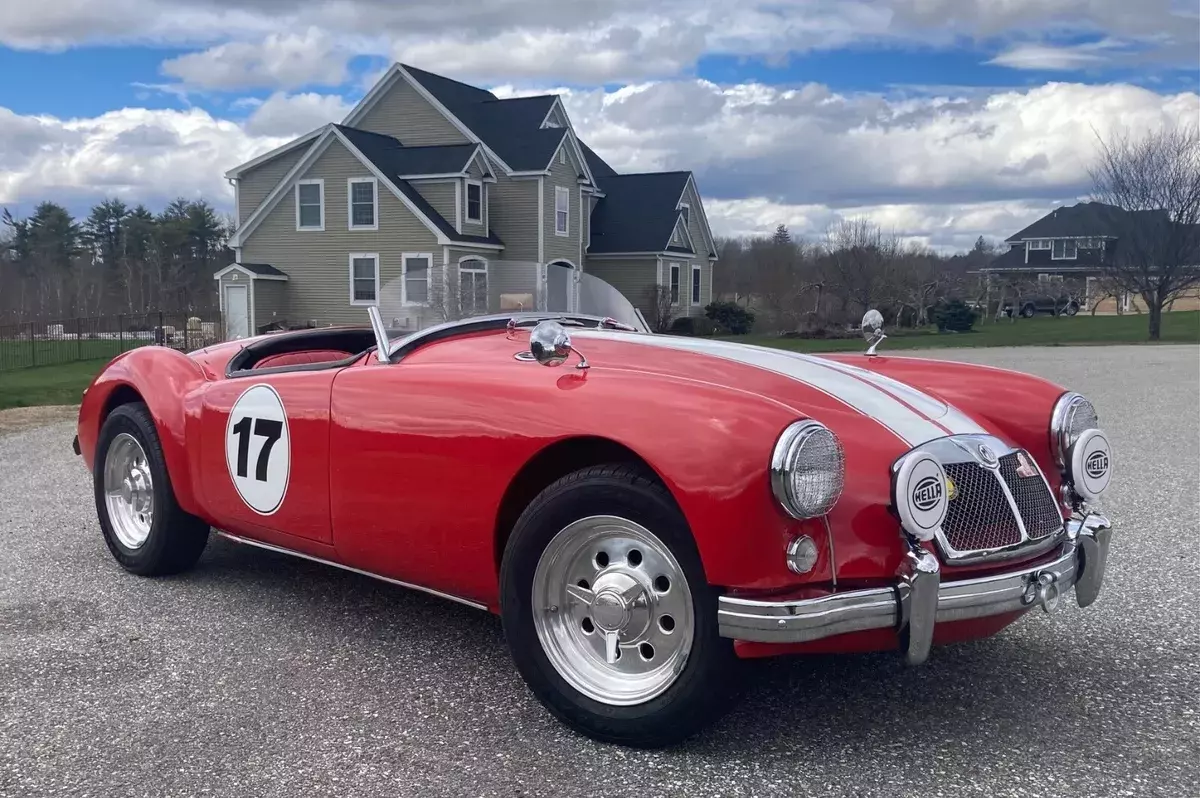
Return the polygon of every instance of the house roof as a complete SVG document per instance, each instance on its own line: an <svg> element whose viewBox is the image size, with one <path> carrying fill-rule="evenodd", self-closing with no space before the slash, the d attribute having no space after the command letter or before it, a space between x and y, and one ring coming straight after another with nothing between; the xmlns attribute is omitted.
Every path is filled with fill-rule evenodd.
<svg viewBox="0 0 1200 798"><path fill-rule="evenodd" d="M1120 214L1124 213L1121 209L1098 202L1089 202L1056 209L1006 240L1011 243L1034 238L1079 237L1112 235L1112 214Z"/></svg>
<svg viewBox="0 0 1200 798"><path fill-rule="evenodd" d="M388 163L387 172L401 177L440 174L456 174L464 171L469 161L478 148L476 144L413 147L405 146L397 139L337 124L338 129L350 139L366 156L368 149L373 153L369 156L378 167L381 163Z"/></svg>
<svg viewBox="0 0 1200 798"><path fill-rule="evenodd" d="M258 263L242 263L235 264L257 275L264 276L280 276L287 277L286 273L271 265Z"/></svg>
<svg viewBox="0 0 1200 798"><path fill-rule="evenodd" d="M476 148L475 144L440 147L426 147L406 148L397 138L339 125L338 129L356 149L387 177L406 198L431 220L446 237L457 242L502 245L502 241L490 231L487 237L460 233L404 178L403 174L439 174L448 171L461 171ZM457 166L450 170L410 171L417 166L423 165L427 168L437 164L454 162L457 158Z"/></svg>
<svg viewBox="0 0 1200 798"><path fill-rule="evenodd" d="M676 206L690 176L690 172L663 172L620 175L613 174L599 180L605 196L598 201L591 221L592 236L589 254L665 251L680 214Z"/></svg>
<svg viewBox="0 0 1200 798"><path fill-rule="evenodd" d="M617 172L609 165L587 145L581 139L579 143L589 167L597 180L601 180L606 177L612 177L617 175Z"/></svg>

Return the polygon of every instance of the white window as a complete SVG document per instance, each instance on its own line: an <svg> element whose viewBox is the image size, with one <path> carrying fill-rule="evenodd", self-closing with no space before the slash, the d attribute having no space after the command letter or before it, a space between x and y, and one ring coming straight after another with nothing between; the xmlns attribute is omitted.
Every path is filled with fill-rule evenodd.
<svg viewBox="0 0 1200 798"><path fill-rule="evenodd" d="M468 180L466 194L466 217L467 221L476 222L482 222L483 218L483 183Z"/></svg>
<svg viewBox="0 0 1200 798"><path fill-rule="evenodd" d="M555 187L555 234L561 236L567 236L569 229L569 210L570 190L565 187Z"/></svg>
<svg viewBox="0 0 1200 798"><path fill-rule="evenodd" d="M560 165L567 165L567 157L565 148L560 148L558 155L558 161Z"/></svg>
<svg viewBox="0 0 1200 798"><path fill-rule="evenodd" d="M1029 241L1029 249L1034 250L1047 250L1051 249L1051 241L1048 239L1038 239Z"/></svg>
<svg viewBox="0 0 1200 798"><path fill-rule="evenodd" d="M690 206L686 203L682 203L680 207L680 211L682 215L685 227L690 224Z"/></svg>
<svg viewBox="0 0 1200 798"><path fill-rule="evenodd" d="M679 264L672 264L670 267L670 296L671 304L675 305L679 304L680 298L680 268Z"/></svg>
<svg viewBox="0 0 1200 798"><path fill-rule="evenodd" d="M296 221L296 230L301 231L324 231L324 183L323 179L300 180L295 187Z"/></svg>
<svg viewBox="0 0 1200 798"><path fill-rule="evenodd" d="M1064 279L1063 275L1059 274L1043 273L1038 273L1038 281L1041 283L1062 283Z"/></svg>
<svg viewBox="0 0 1200 798"><path fill-rule="evenodd" d="M350 305L374 305L378 303L379 287L379 255L375 253L351 253L349 257L350 299Z"/></svg>
<svg viewBox="0 0 1200 798"><path fill-rule="evenodd" d="M459 268L460 298L461 311L464 316L479 315L488 312L488 291L487 262L480 260L473 259L460 262Z"/></svg>
<svg viewBox="0 0 1200 798"><path fill-rule="evenodd" d="M698 305L701 303L701 268L699 264L693 264L691 270L691 304Z"/></svg>
<svg viewBox="0 0 1200 798"><path fill-rule="evenodd" d="M402 287L402 302L407 305L420 305L427 304L430 300L432 253L404 253L402 257L402 270L403 274Z"/></svg>
<svg viewBox="0 0 1200 798"><path fill-rule="evenodd" d="M378 201L377 180L373 178L352 178L348 180L348 217L350 230L378 230L378 218L377 211Z"/></svg>
<svg viewBox="0 0 1200 798"><path fill-rule="evenodd" d="M1053 242L1052 259L1057 260L1073 260L1077 258L1077 241L1073 239L1055 239Z"/></svg>

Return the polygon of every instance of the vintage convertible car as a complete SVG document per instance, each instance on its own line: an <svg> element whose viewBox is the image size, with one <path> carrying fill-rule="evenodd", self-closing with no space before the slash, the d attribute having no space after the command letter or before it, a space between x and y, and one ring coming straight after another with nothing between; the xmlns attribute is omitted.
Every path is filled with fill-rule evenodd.
<svg viewBox="0 0 1200 798"><path fill-rule="evenodd" d="M817 357L716 340L650 334L640 315L616 290L585 274L571 313L489 313L392 335L373 306L370 327L313 329L228 342L185 354L161 346L137 349L114 359L85 391L75 447L92 471L100 528L115 559L141 576L179 572L195 564L213 530L233 541L326 563L500 614L515 665L533 693L561 720L597 739L638 746L670 745L713 722L737 697L739 659L798 653L898 650L913 665L925 661L933 644L987 638L1038 606L1050 612L1072 588L1080 607L1094 602L1101 587L1112 526L1094 507L1112 475L1109 445L1089 400L1042 379L995 368L874 353L883 336L877 312L864 319L868 353Z"/></svg>

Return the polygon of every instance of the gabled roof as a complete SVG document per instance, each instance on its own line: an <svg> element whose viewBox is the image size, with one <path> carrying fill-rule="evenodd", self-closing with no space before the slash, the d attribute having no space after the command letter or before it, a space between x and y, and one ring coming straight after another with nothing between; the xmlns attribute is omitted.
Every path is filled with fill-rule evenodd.
<svg viewBox="0 0 1200 798"><path fill-rule="evenodd" d="M378 164L387 162L389 172L401 177L427 175L462 174L479 148L477 144L407 147L393 137L377 134L339 125L338 129L352 141L358 149Z"/></svg>
<svg viewBox="0 0 1200 798"><path fill-rule="evenodd" d="M287 277L286 273L275 267L268 264L239 262L238 265L258 276L266 276Z"/></svg>
<svg viewBox="0 0 1200 798"><path fill-rule="evenodd" d="M457 161L457 171L464 169L467 162L479 145L459 145L447 147L429 147L407 148L393 137L338 125L338 129L364 157L368 159L412 204L417 206L437 227L445 236L455 242L500 245L504 243L491 232L486 236L471 235L457 232L452 224L442 217L413 186L404 179L402 169L419 162L450 159ZM409 149L423 151L414 156L405 151ZM427 151L454 150L449 154L443 152L431 153ZM417 172L417 174L434 174L439 172Z"/></svg>
<svg viewBox="0 0 1200 798"><path fill-rule="evenodd" d="M268 264L240 263L234 262L217 271L213 278L219 280L227 274L237 271L246 275L252 280L261 279L265 280L288 281L288 274Z"/></svg>
<svg viewBox="0 0 1200 798"><path fill-rule="evenodd" d="M1113 213L1119 214L1124 213L1121 209L1098 202L1089 202L1056 209L1006 240L1010 243L1036 238L1085 237L1113 235L1111 219Z"/></svg>
<svg viewBox="0 0 1200 798"><path fill-rule="evenodd" d="M679 216L676 206L690 176L690 172L663 172L621 175L612 174L600 181L605 197L599 200L591 219L591 242L588 254L647 252L660 252L666 250Z"/></svg>
<svg viewBox="0 0 1200 798"><path fill-rule="evenodd" d="M501 99L490 92L401 63L402 68L439 102L473 132L514 171L544 171L567 131L562 128L541 128L542 123L557 100L556 95L546 95Z"/></svg>

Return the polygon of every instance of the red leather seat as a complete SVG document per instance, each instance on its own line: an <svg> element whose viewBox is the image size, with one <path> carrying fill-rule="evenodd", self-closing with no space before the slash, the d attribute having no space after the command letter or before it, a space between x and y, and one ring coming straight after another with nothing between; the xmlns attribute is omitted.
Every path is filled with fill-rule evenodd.
<svg viewBox="0 0 1200 798"><path fill-rule="evenodd" d="M350 355L344 351L324 349L313 349L272 355L259 360L253 368L258 369L297 365L331 362L346 359Z"/></svg>

